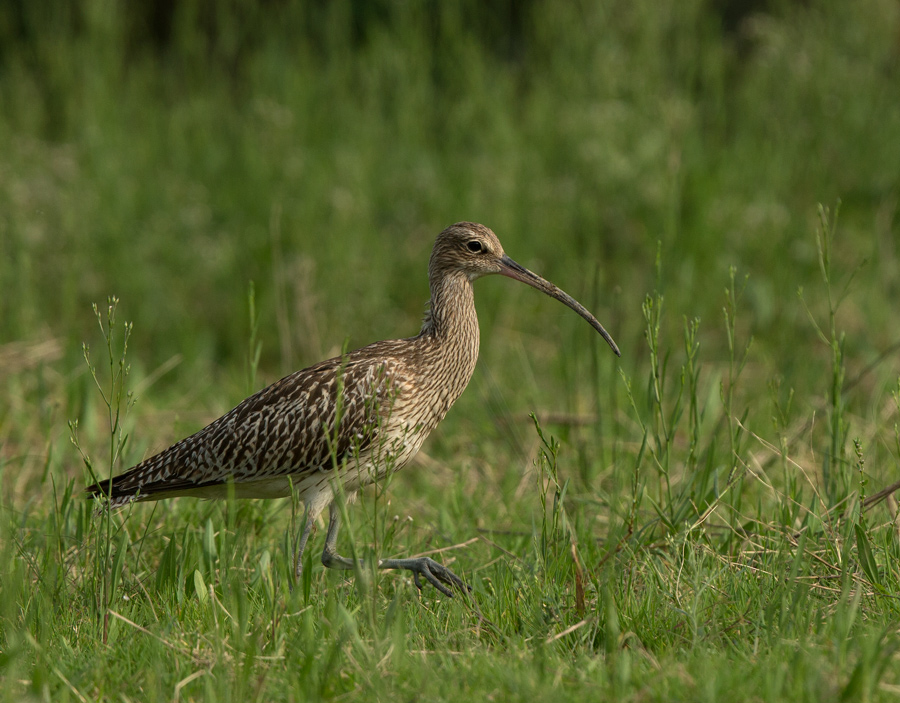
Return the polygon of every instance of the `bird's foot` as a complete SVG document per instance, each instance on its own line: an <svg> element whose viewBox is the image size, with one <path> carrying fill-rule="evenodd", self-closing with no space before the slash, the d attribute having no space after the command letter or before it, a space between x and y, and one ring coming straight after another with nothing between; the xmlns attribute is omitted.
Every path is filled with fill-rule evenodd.
<svg viewBox="0 0 900 703"><path fill-rule="evenodd" d="M428 557L419 557L404 559L386 559L379 562L379 568L386 569L404 569L412 572L415 584L420 591L423 586L421 580L423 578L447 597L453 598L453 594L448 586L455 588L464 593L472 591L471 587L461 579L448 568Z"/></svg>
<svg viewBox="0 0 900 703"><path fill-rule="evenodd" d="M416 587L422 590L422 577L447 597L453 598L453 594L448 586L453 587L463 592L471 592L472 589L449 569L428 557L396 559L384 559L379 561L377 566L381 569L400 569L412 571ZM340 521L339 511L331 504L329 525L322 557L322 564L328 568L348 570L354 570L363 566L362 562L340 556L336 553L335 544Z"/></svg>

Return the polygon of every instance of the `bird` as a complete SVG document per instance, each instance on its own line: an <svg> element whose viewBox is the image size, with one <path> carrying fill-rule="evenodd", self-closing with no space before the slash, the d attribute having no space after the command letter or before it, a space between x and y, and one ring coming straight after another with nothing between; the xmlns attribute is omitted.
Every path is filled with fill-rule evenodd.
<svg viewBox="0 0 900 703"><path fill-rule="evenodd" d="M352 570L360 563L337 553L336 542L341 519L337 496L350 499L362 488L407 465L465 389L473 374L479 350L479 328L474 301L473 280L497 273L526 284L569 306L598 332L618 357L622 354L612 337L587 309L561 289L510 259L492 230L478 223L460 222L446 228L436 237L428 267L430 298L420 332L414 337L376 342L293 373L254 394L204 428L116 476L87 486L86 493L116 509L135 501L152 501L179 496L210 498L276 498L296 495L305 507L305 523L298 542L294 570L297 581L302 573L302 557L312 529L327 506L330 514L321 562L328 568ZM464 592L471 589L447 567L425 556L379 560L378 569L409 570L420 591L423 579L452 599L451 587Z"/></svg>

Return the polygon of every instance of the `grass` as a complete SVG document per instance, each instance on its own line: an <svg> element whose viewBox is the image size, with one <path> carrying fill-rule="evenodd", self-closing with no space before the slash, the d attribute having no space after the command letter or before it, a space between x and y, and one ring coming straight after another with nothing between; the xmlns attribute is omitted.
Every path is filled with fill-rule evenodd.
<svg viewBox="0 0 900 703"><path fill-rule="evenodd" d="M879 492L896 481L900 447L896 319L900 105L897 7L883 0L768 7L724 29L716 4L693 2L668 11L648 2L561 6L536 1L497 9L470 3L395 8L387 4L224 4L180 3L167 35L127 4L88 2L68 14L33 3L12 3L0 12L0 503L0 700L313 700L352 699L894 700L898 693L898 502ZM494 227L511 256L559 284L597 313L624 351L620 362L575 314L508 280L476 283L483 349L473 382L414 464L349 507L339 547L367 558L434 553L475 587L471 600L417 592L406 573L327 573L318 563L322 529L311 539L303 582L290 591L292 544L300 519L288 501L217 503L180 499L99 516L79 494L86 482L119 471L203 426L263 384L349 346L416 333L427 296L426 261L437 230L463 218Z"/></svg>

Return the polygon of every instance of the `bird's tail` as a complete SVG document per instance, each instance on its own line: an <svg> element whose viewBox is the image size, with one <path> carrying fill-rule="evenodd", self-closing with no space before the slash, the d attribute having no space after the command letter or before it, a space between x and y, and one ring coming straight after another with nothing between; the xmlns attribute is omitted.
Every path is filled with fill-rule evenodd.
<svg viewBox="0 0 900 703"><path fill-rule="evenodd" d="M85 492L90 498L97 499L108 498L110 507L115 508L121 507L140 498L139 486L129 485L131 470L117 477L97 482L85 488Z"/></svg>
<svg viewBox="0 0 900 703"><path fill-rule="evenodd" d="M112 508L120 507L137 500L152 500L161 492L165 492L167 475L171 471L175 455L174 448L170 448L139 463L118 476L102 480L89 486L84 490L94 499L108 498Z"/></svg>

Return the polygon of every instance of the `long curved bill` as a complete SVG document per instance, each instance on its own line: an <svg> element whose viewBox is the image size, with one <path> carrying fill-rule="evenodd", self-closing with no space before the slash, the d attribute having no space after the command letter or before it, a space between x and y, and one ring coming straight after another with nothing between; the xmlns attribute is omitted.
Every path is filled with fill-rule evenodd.
<svg viewBox="0 0 900 703"><path fill-rule="evenodd" d="M621 356L620 350L613 339L596 318L583 306L577 301L552 283L523 267L504 254L500 260L501 274L527 284L565 304L590 323L593 328L602 336L616 355Z"/></svg>

